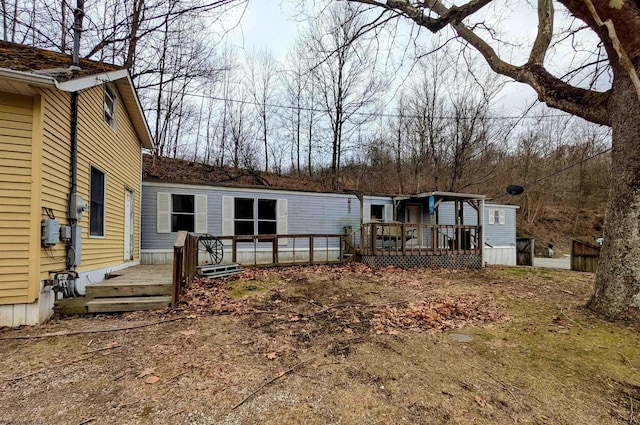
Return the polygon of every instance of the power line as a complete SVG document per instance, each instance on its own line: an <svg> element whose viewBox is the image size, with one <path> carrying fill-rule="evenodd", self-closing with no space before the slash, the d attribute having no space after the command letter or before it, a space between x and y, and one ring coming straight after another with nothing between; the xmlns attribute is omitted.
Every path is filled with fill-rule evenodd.
<svg viewBox="0 0 640 425"><path fill-rule="evenodd" d="M199 93L189 92L185 92L185 96L247 105L293 110L300 110L308 112L327 113L331 110L326 109L271 103L261 103L249 100L228 98L227 97L211 96ZM569 114L563 113L555 113L553 114L531 115L497 116L486 116L481 118L488 120L509 120L532 119L557 118L568 118L573 117ZM385 113L371 113L354 111L347 114L367 117L394 118L422 118L418 115ZM479 117L461 116L434 115L430 116L437 119L461 119L465 120L476 119ZM154 87L147 87L143 90L154 90L159 91L159 89Z"/></svg>
<svg viewBox="0 0 640 425"><path fill-rule="evenodd" d="M594 154L575 163L569 165L565 167L550 174L546 175L531 182L525 183L521 186L524 188L534 185L540 182L557 175L569 170L585 162L595 158L609 152L613 149L611 147L604 150ZM499 199L510 194L503 194L497 197L491 198L492 201Z"/></svg>

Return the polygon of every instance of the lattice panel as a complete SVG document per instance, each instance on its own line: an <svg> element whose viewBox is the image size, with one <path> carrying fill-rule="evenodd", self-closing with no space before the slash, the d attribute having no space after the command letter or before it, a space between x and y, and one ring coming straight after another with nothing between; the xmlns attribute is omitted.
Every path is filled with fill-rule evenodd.
<svg viewBox="0 0 640 425"><path fill-rule="evenodd" d="M478 269L482 267L482 256L475 254L462 254L464 255L446 256L362 256L360 261L372 267L378 267L393 266L403 268L419 267L434 268L467 269Z"/></svg>

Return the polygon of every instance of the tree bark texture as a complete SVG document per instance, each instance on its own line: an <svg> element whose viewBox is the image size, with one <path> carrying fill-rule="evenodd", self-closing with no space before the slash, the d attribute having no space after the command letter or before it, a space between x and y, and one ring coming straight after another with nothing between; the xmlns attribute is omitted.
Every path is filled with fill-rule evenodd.
<svg viewBox="0 0 640 425"><path fill-rule="evenodd" d="M594 292L588 304L589 308L605 318L612 320L640 320L640 102L630 79L624 72L619 72L616 76L609 105L613 134L612 167L612 182L604 226L604 244L601 254Z"/></svg>

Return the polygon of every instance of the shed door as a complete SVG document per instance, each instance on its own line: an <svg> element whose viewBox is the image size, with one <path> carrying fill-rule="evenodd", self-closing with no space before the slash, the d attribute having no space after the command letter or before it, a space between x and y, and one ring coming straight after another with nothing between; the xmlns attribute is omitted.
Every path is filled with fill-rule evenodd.
<svg viewBox="0 0 640 425"><path fill-rule="evenodd" d="M415 205L408 204L406 207L406 223L417 224L422 224L422 209L421 205ZM419 226L415 226L417 227L411 231L414 237L408 240L406 244L410 244L420 246L422 245L422 230Z"/></svg>

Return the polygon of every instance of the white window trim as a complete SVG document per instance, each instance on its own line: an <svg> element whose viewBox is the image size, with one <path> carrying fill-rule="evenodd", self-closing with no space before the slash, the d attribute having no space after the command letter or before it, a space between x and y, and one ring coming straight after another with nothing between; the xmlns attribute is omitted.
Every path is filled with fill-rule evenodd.
<svg viewBox="0 0 640 425"><path fill-rule="evenodd" d="M175 213L178 214L194 214L194 228L193 233L200 234L208 233L208 217L207 194L182 193L162 192L156 192L156 198L157 205L156 214L156 233L163 234L177 233L172 231L173 199L173 195L188 196L193 196L194 200L194 213ZM161 220L167 222L162 224ZM162 204L166 201L166 205Z"/></svg>
<svg viewBox="0 0 640 425"><path fill-rule="evenodd" d="M262 220L276 223L276 233L273 235L281 235L288 234L288 199L240 196L235 197L229 196L222 196L222 236L257 236L259 218L258 217L258 204L260 200L271 200L276 201L276 220ZM235 225L236 221L235 214L235 198L244 199L253 199L253 217L252 219L254 227L253 235L235 235ZM289 240L284 238L278 238L278 245L287 245ZM251 221L248 219L240 219L240 221Z"/></svg>
<svg viewBox="0 0 640 425"><path fill-rule="evenodd" d="M103 89L103 97L104 95L103 104L103 119L106 124L115 132L117 131L117 122L118 108L117 106L118 102L118 98L116 94L114 89L110 87L106 84L104 84ZM107 96L112 100L113 105L111 113L109 114L111 118L111 123L107 122L105 115L107 115Z"/></svg>
<svg viewBox="0 0 640 425"><path fill-rule="evenodd" d="M88 237L91 239L106 239L106 226L107 204L107 173L102 169L90 163L89 170L89 208L90 206L88 217ZM92 200L91 191L91 172L93 168L100 172L103 176L103 225L102 227L103 231L103 235L91 235L91 198Z"/></svg>

